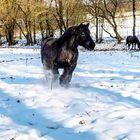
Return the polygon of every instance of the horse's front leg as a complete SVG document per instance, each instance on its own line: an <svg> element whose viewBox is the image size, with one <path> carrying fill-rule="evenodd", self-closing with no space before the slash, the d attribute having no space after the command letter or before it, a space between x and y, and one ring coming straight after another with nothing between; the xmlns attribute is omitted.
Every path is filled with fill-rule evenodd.
<svg viewBox="0 0 140 140"><path fill-rule="evenodd" d="M128 44L128 50L130 50L130 48L131 44L129 42Z"/></svg>
<svg viewBox="0 0 140 140"><path fill-rule="evenodd" d="M136 43L134 43L134 50L136 50Z"/></svg>
<svg viewBox="0 0 140 140"><path fill-rule="evenodd" d="M135 49L134 48L134 44L132 42L132 46L131 50Z"/></svg>
<svg viewBox="0 0 140 140"><path fill-rule="evenodd" d="M64 68L64 72L63 73L60 77L60 85L63 86L67 86L65 87L69 86L69 84L72 78L72 74L76 66L76 64L73 64L72 66Z"/></svg>

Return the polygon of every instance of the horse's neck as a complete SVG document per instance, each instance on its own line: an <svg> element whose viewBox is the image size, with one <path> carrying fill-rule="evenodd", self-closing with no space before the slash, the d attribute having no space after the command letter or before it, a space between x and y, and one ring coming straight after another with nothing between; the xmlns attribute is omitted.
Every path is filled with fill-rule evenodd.
<svg viewBox="0 0 140 140"><path fill-rule="evenodd" d="M76 37L75 36L71 36L68 38L63 39L65 38L62 39L64 40L59 41L61 47L64 47L68 49L77 49L78 44L76 42Z"/></svg>
<svg viewBox="0 0 140 140"><path fill-rule="evenodd" d="M76 38L77 37L73 36L67 41L67 47L70 48L77 49L78 44L76 42Z"/></svg>

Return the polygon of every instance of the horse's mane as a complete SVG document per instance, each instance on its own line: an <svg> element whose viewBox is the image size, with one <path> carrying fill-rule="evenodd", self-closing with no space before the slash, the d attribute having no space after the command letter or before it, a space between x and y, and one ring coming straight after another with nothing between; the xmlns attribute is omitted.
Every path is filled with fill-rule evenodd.
<svg viewBox="0 0 140 140"><path fill-rule="evenodd" d="M61 35L59 39L58 37L58 42L61 44L69 39L73 34L74 27L75 28L78 26L73 26L69 28L62 34L62 37Z"/></svg>

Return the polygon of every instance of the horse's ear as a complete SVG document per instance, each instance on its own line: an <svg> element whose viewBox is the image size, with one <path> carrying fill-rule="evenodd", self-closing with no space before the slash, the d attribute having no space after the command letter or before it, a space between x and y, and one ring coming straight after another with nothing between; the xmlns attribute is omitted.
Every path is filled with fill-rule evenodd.
<svg viewBox="0 0 140 140"><path fill-rule="evenodd" d="M89 23L88 22L86 26L89 27Z"/></svg>
<svg viewBox="0 0 140 140"><path fill-rule="evenodd" d="M80 31L78 30L81 29L83 27L83 23L80 23L75 29L76 32Z"/></svg>
<svg viewBox="0 0 140 140"><path fill-rule="evenodd" d="M83 24L84 23L80 23L79 26L82 26Z"/></svg>
<svg viewBox="0 0 140 140"><path fill-rule="evenodd" d="M79 23L81 24L77 27L80 28L83 26L83 23Z"/></svg>
<svg viewBox="0 0 140 140"><path fill-rule="evenodd" d="M83 23L81 23L77 26L76 27L74 30L74 33L77 34L78 34L80 28L81 29L83 27Z"/></svg>

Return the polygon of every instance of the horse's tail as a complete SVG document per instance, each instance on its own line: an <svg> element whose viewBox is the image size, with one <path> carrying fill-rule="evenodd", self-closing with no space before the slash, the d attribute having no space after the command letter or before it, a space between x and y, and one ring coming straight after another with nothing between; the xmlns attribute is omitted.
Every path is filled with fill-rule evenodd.
<svg viewBox="0 0 140 140"><path fill-rule="evenodd" d="M51 34L50 36L46 36L46 37L42 39L41 44L41 60L43 64L43 52L47 42L53 39L53 36Z"/></svg>
<svg viewBox="0 0 140 140"><path fill-rule="evenodd" d="M45 45L44 44L46 43L46 40L47 42L49 38L53 38L53 34L50 35L42 38L41 45L41 47Z"/></svg>
<svg viewBox="0 0 140 140"><path fill-rule="evenodd" d="M48 37L42 38L41 45L41 61L43 64L43 53L45 46L46 42L47 44L47 39L50 37L46 36Z"/></svg>

